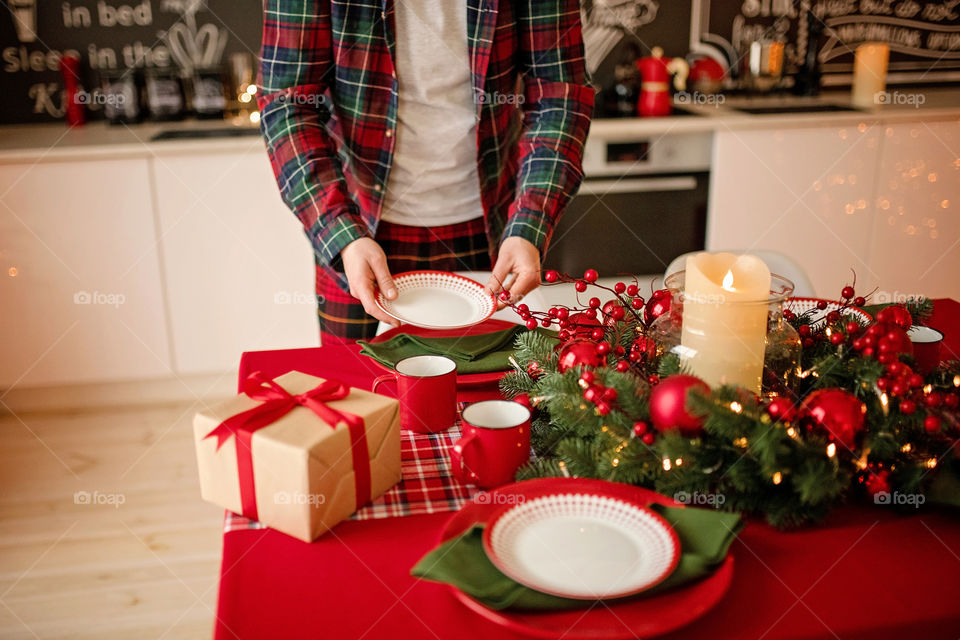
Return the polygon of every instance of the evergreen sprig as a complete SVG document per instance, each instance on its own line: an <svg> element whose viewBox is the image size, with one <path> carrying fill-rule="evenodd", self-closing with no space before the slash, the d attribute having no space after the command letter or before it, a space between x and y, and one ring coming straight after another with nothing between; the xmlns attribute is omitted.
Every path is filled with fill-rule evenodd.
<svg viewBox="0 0 960 640"><path fill-rule="evenodd" d="M804 351L798 388L798 406L813 390L839 387L854 393L867 406L867 429L854 452L834 442L799 418L777 421L749 393L729 386L715 389L708 395L689 394L687 409L704 417L702 434L691 438L669 429L648 446L633 430L638 421L649 422L649 383L638 371L617 372L613 367L593 368L596 383L618 391L611 412L602 416L593 403L584 400L579 368L558 371L559 341L533 331L518 336L514 369L500 381L506 398L526 394L536 406L531 435L536 457L518 473L518 479L564 476L596 478L639 485L693 504L762 515L775 527L793 527L822 519L832 507L859 494L866 479L873 472L888 473L891 490L906 492L926 491L935 476L933 468L952 464L954 440L942 433L926 434L920 412L909 416L898 411L877 387L884 366L847 348L826 344ZM960 363L952 362L931 373L926 380L934 389L955 390ZM680 372L680 361L670 353L649 364L663 378ZM527 366L535 361L538 376L530 376ZM624 344L623 334L616 333L617 343Z"/></svg>

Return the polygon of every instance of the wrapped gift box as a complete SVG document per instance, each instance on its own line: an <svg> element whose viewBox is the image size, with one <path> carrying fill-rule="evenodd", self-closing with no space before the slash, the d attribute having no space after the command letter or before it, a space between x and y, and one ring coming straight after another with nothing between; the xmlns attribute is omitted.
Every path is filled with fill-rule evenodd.
<svg viewBox="0 0 960 640"><path fill-rule="evenodd" d="M397 400L353 388L343 398L322 390L339 387L335 383L294 371L270 381L250 379L247 392L198 413L193 419L202 497L206 500L302 540L310 542L361 508L369 486L369 499L377 498L401 479L399 407ZM365 444L357 439L365 440L366 456L359 458ZM369 457L369 471L365 471L365 457ZM345 394L341 384L339 395Z"/></svg>

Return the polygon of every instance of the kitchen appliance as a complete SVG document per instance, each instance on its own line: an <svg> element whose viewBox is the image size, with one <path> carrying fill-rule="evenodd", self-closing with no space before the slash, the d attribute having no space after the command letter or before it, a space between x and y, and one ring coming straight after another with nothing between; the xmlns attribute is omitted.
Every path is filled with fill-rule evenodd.
<svg viewBox="0 0 960 640"><path fill-rule="evenodd" d="M672 111L671 87L670 81L673 74L673 88L679 91L686 91L686 80L689 73L689 67L683 58L665 58L663 49L659 47L654 47L650 56L640 59L637 64L641 76L640 95L638 106L638 115L646 117L669 116Z"/></svg>
<svg viewBox="0 0 960 640"><path fill-rule="evenodd" d="M545 268L578 275L591 267L602 276L660 274L675 257L690 251L704 250L705 242L712 136L711 132L636 135L618 121L596 121L586 143L583 160L585 179L558 224L544 259Z"/></svg>
<svg viewBox="0 0 960 640"><path fill-rule="evenodd" d="M742 53L742 61L741 78L744 88L759 93L767 93L779 87L782 79L784 70L785 48L784 42L773 40L756 40L746 44Z"/></svg>

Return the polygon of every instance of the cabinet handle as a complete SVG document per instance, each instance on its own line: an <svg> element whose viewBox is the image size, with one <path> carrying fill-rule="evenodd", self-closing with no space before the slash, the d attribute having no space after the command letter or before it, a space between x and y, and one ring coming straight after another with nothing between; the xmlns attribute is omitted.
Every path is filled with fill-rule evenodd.
<svg viewBox="0 0 960 640"><path fill-rule="evenodd" d="M597 195L614 194L696 190L698 181L693 177L670 177L668 178L641 178L614 180L589 180L582 182L578 195Z"/></svg>

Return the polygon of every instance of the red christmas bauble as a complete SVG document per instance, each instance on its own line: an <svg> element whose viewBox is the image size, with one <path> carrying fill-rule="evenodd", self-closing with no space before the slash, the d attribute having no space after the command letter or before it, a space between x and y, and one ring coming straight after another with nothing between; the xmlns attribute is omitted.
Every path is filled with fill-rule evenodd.
<svg viewBox="0 0 960 640"><path fill-rule="evenodd" d="M811 428L832 438L849 449L853 449L856 445L857 436L864 430L867 408L856 396L844 390L831 388L814 391L805 399L801 408L802 415L809 421Z"/></svg>
<svg viewBox="0 0 960 640"><path fill-rule="evenodd" d="M766 411L771 418L776 421L790 421L795 417L796 411L795 405L787 398L783 397L774 397L768 403L766 407Z"/></svg>
<svg viewBox="0 0 960 640"><path fill-rule="evenodd" d="M588 340L575 340L565 343L560 349L558 364L558 371L562 373L574 367L596 367L602 365L603 359L597 352L596 344Z"/></svg>
<svg viewBox="0 0 960 640"><path fill-rule="evenodd" d="M651 393L649 403L650 417L655 427L661 431L672 429L678 429L682 435L689 437L698 437L702 433L703 419L699 416L690 414L685 406L689 390L694 390L707 395L710 390L706 383L694 376L679 374L665 378L654 387Z"/></svg>
<svg viewBox="0 0 960 640"><path fill-rule="evenodd" d="M578 338L585 338L590 336L593 330L601 326L597 318L585 312L580 312L569 315L568 320L571 324L570 331Z"/></svg>
<svg viewBox="0 0 960 640"><path fill-rule="evenodd" d="M643 318L645 326L650 326L651 323L662 315L670 310L672 302L672 295L668 289L661 289L653 293L644 308Z"/></svg>
<svg viewBox="0 0 960 640"><path fill-rule="evenodd" d="M891 305L880 310L877 314L876 318L879 323L895 324L905 331L910 329L913 323L913 319L908 309L901 305Z"/></svg>

